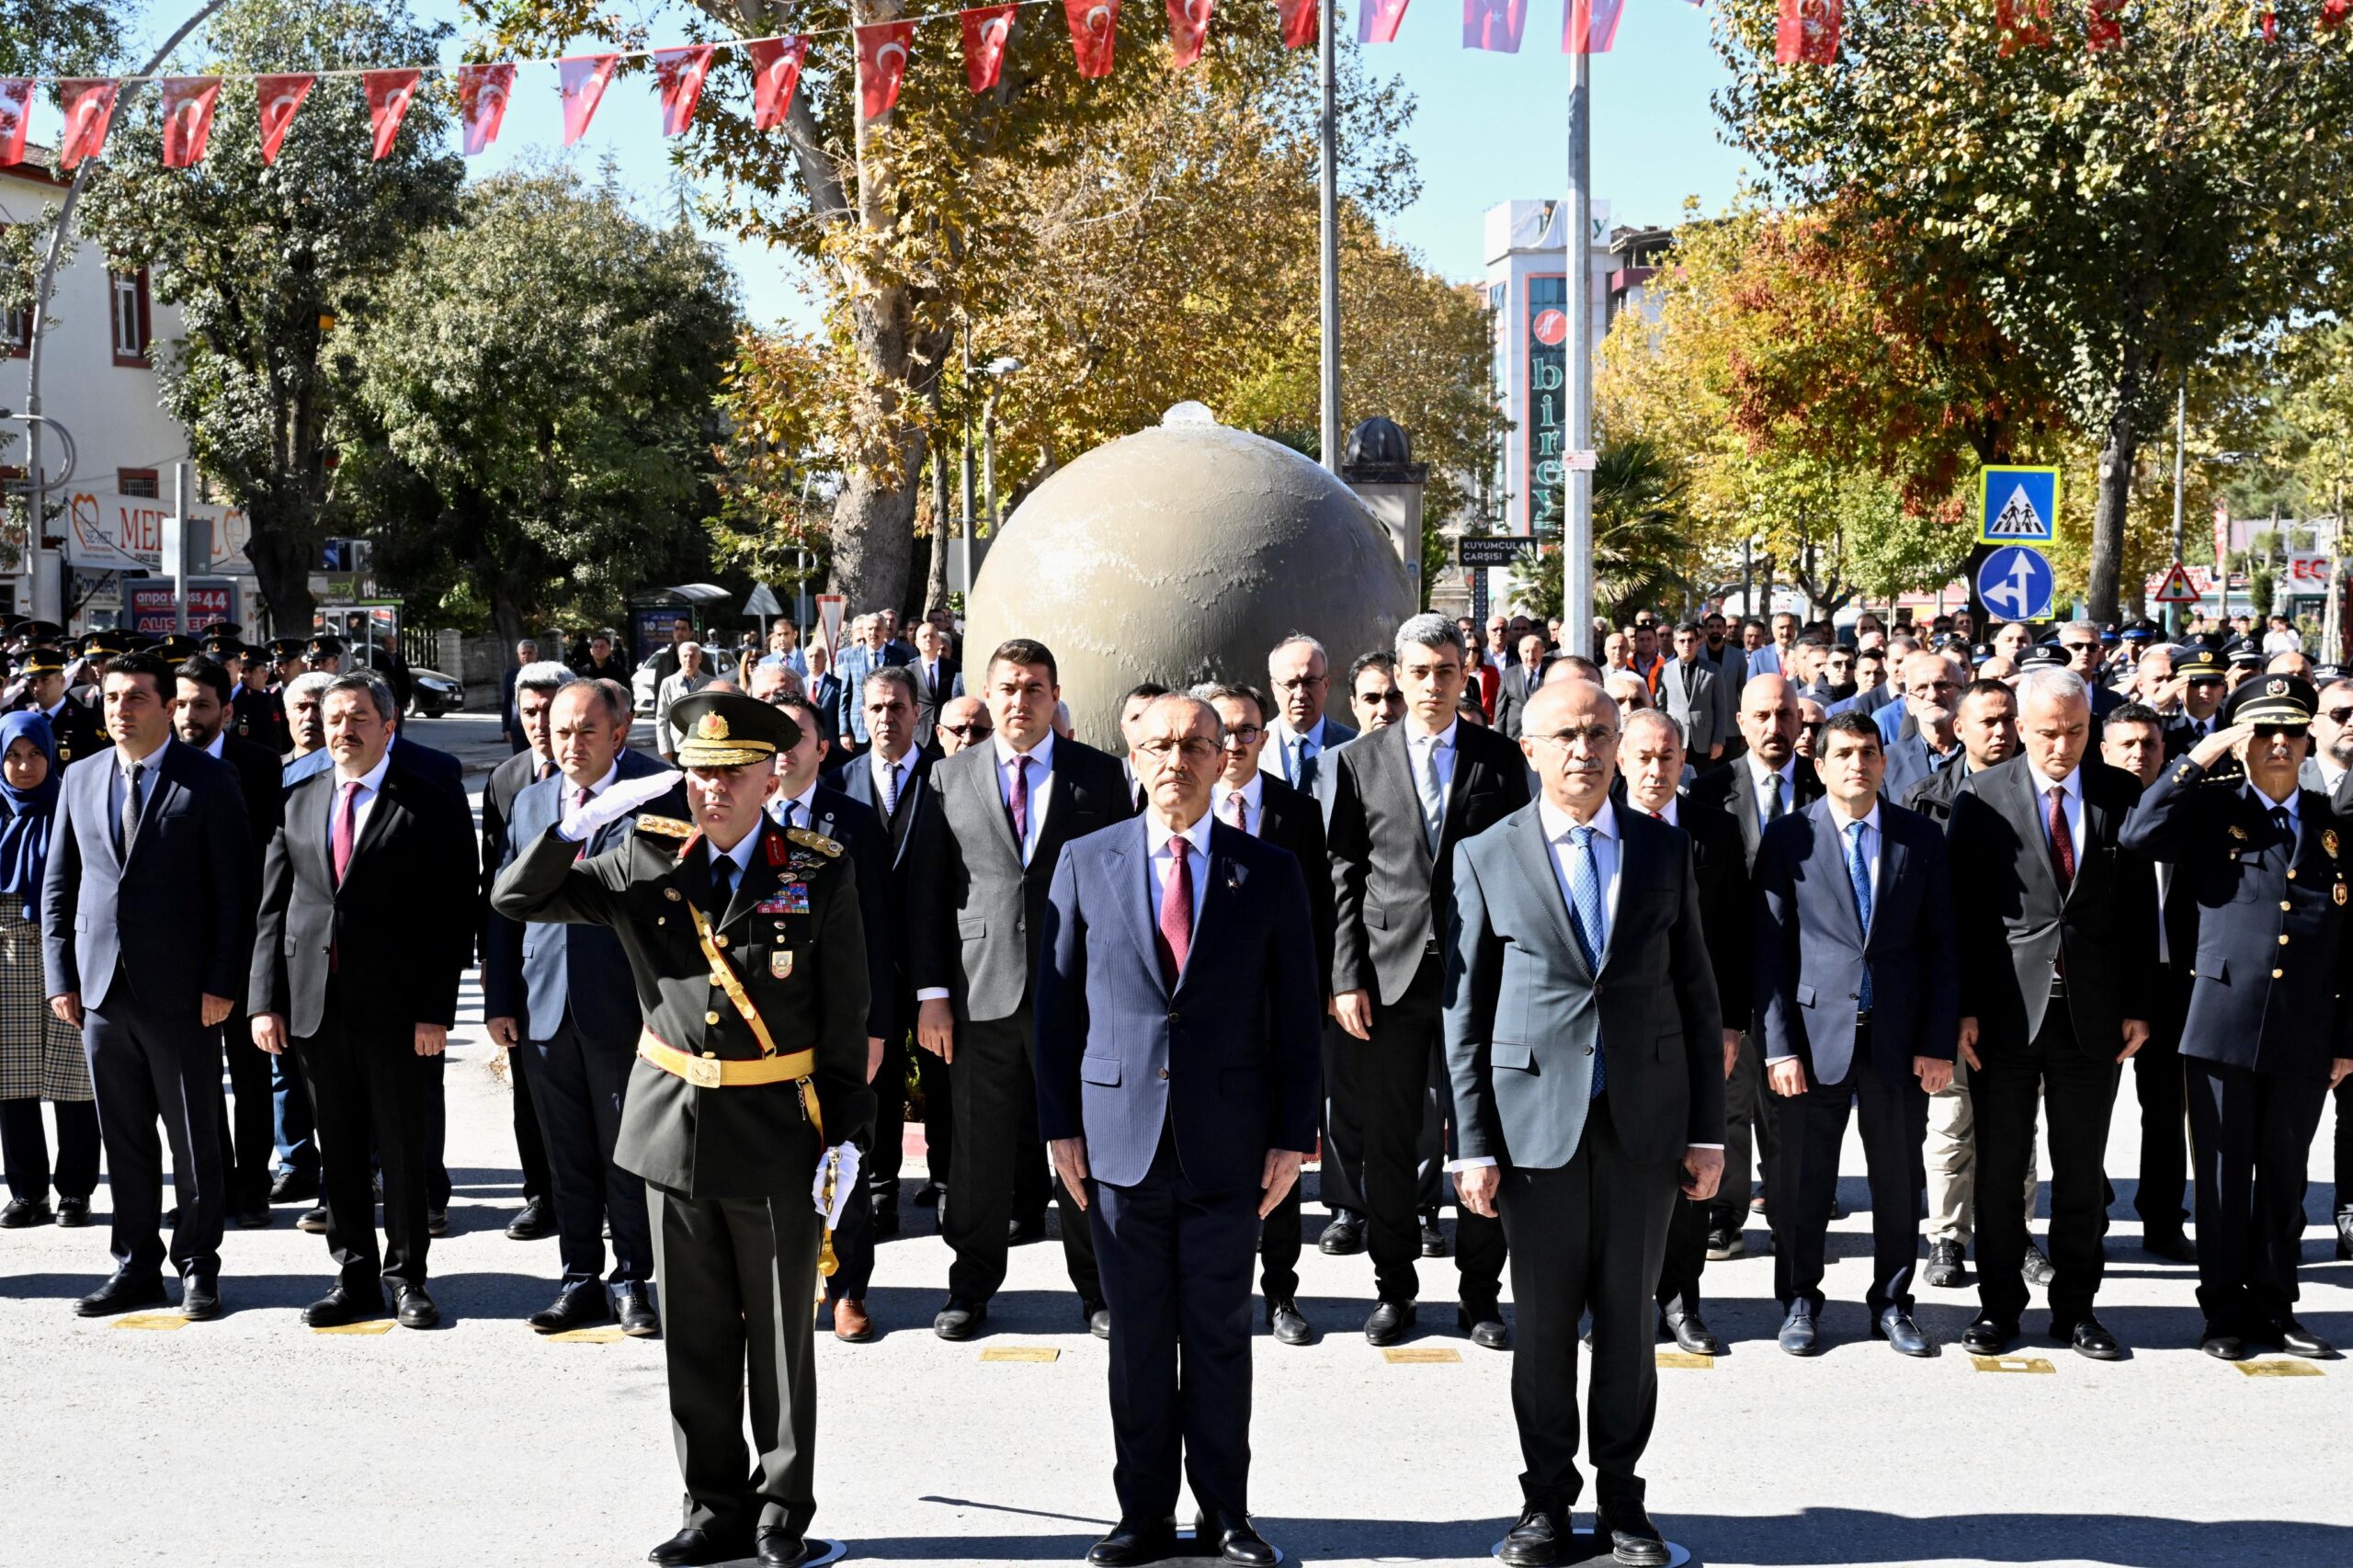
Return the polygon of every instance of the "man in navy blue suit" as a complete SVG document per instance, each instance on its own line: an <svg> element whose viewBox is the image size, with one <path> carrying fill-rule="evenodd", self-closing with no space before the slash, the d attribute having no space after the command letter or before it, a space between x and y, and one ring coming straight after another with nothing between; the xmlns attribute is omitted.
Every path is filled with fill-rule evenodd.
<svg viewBox="0 0 2353 1568"><path fill-rule="evenodd" d="M1134 756L1150 801L1144 816L1072 841L1060 855L1049 897L1037 983L1036 1065L1040 1128L1066 1187L1090 1217L1103 1287L1115 1324L1109 1377L1120 1520L1088 1553L1097 1568L1151 1562L1172 1554L1180 1462L1197 1502L1199 1537L1242 1568L1271 1568L1278 1558L1247 1517L1251 1284L1260 1221L1285 1198L1315 1141L1320 1094L1317 959L1304 874L1290 853L1210 818L1212 784L1220 773L1222 725L1209 702L1173 694L1156 699L1139 722Z"/></svg>

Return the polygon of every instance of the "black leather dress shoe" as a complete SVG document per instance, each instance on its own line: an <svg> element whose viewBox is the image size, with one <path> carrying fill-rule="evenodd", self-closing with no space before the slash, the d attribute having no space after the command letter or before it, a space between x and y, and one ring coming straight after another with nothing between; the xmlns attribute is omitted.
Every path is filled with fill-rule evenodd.
<svg viewBox="0 0 2353 1568"><path fill-rule="evenodd" d="M2142 1243L2142 1250L2151 1255L2177 1264L2193 1265L2199 1260L2195 1244L2179 1232L2147 1234Z"/></svg>
<svg viewBox="0 0 2353 1568"><path fill-rule="evenodd" d="M2217 1358L2234 1362L2247 1359L2250 1354L2242 1336L2227 1327L2209 1323L2202 1329L2200 1347L2203 1353Z"/></svg>
<svg viewBox="0 0 2353 1568"><path fill-rule="evenodd" d="M1413 1301L1381 1301L1366 1320L1363 1332L1368 1341L1377 1346L1392 1346L1401 1341L1417 1324L1417 1304Z"/></svg>
<svg viewBox="0 0 2353 1568"><path fill-rule="evenodd" d="M1435 1258L1446 1256L1449 1251L1449 1244L1434 1215L1423 1217L1418 1227L1420 1256L1425 1258Z"/></svg>
<svg viewBox="0 0 2353 1568"><path fill-rule="evenodd" d="M766 1568L793 1568L811 1554L808 1544L803 1538L782 1526L762 1526L756 1531L756 1560Z"/></svg>
<svg viewBox="0 0 2353 1568"><path fill-rule="evenodd" d="M313 1328L335 1327L373 1319L382 1314L383 1307L381 1290L352 1291L339 1283L325 1296L304 1309L301 1317L305 1325Z"/></svg>
<svg viewBox="0 0 2353 1568"><path fill-rule="evenodd" d="M1274 1548L1260 1536L1247 1517L1221 1513L1197 1517L1195 1533L1196 1551L1214 1540L1222 1560L1241 1568L1275 1568L1279 1557Z"/></svg>
<svg viewBox="0 0 2353 1568"><path fill-rule="evenodd" d="M1670 1559L1666 1545L1639 1502L1621 1500L1597 1508L1597 1534L1608 1545L1613 1560L1625 1568L1665 1568Z"/></svg>
<svg viewBox="0 0 2353 1568"><path fill-rule="evenodd" d="M1792 1304L1777 1335L1777 1346L1786 1353L1795 1356L1808 1357L1819 1353L1819 1333L1815 1318L1815 1310L1811 1302L1802 1301Z"/></svg>
<svg viewBox="0 0 2353 1568"><path fill-rule="evenodd" d="M190 1275L184 1279L180 1307L181 1315L192 1322L209 1321L222 1315L222 1306L217 1277L201 1275Z"/></svg>
<svg viewBox="0 0 2353 1568"><path fill-rule="evenodd" d="M2098 1318L2075 1318L2075 1322L2063 1330L2052 1323L2052 1340L2060 1340L2079 1356L2087 1356L2090 1361L2123 1361L2126 1348Z"/></svg>
<svg viewBox="0 0 2353 1568"><path fill-rule="evenodd" d="M272 1214L267 1204L235 1210L232 1221L237 1229L255 1230L271 1227Z"/></svg>
<svg viewBox="0 0 2353 1568"><path fill-rule="evenodd" d="M1745 1236L1737 1227L1722 1226L1711 1229L1706 1237L1705 1249L1707 1261L1724 1261L1743 1256L1746 1250Z"/></svg>
<svg viewBox="0 0 2353 1568"><path fill-rule="evenodd" d="M82 1317L108 1316L165 1304L167 1298L161 1276L118 1272L97 1290L77 1300L75 1312Z"/></svg>
<svg viewBox="0 0 2353 1568"><path fill-rule="evenodd" d="M324 1234L329 1225L329 1213L323 1204L310 1209L298 1218L296 1223L297 1229L306 1233Z"/></svg>
<svg viewBox="0 0 2353 1568"><path fill-rule="evenodd" d="M689 1568L729 1562L747 1555L753 1543L737 1533L716 1532L699 1528L686 1528L648 1552L647 1561L671 1568Z"/></svg>
<svg viewBox="0 0 2353 1568"><path fill-rule="evenodd" d="M1111 1316L1107 1305L1099 1303L1082 1302L1082 1316L1093 1336L1102 1340L1108 1340L1111 1334Z"/></svg>
<svg viewBox="0 0 2353 1568"><path fill-rule="evenodd" d="M926 1182L916 1193L912 1201L916 1208L937 1209L945 1191L943 1185L934 1182Z"/></svg>
<svg viewBox="0 0 2353 1568"><path fill-rule="evenodd" d="M1466 1303L1458 1307L1458 1329L1482 1348L1501 1350L1509 1348L1509 1334L1497 1303L1491 1302Z"/></svg>
<svg viewBox="0 0 2353 1568"><path fill-rule="evenodd" d="M888 1207L878 1207L873 1210L871 1217L872 1233L878 1238L895 1236L901 1233L901 1221L896 1207L892 1205Z"/></svg>
<svg viewBox="0 0 2353 1568"><path fill-rule="evenodd" d="M0 1207L0 1228L24 1228L51 1223L54 1216L47 1199L15 1198L8 1201L5 1207Z"/></svg>
<svg viewBox="0 0 2353 1568"><path fill-rule="evenodd" d="M1165 1520L1145 1522L1122 1519L1088 1551L1086 1562L1096 1568L1137 1568L1142 1565L1159 1562L1177 1554L1178 1545L1172 1522Z"/></svg>
<svg viewBox="0 0 2353 1568"><path fill-rule="evenodd" d="M1044 1240L1047 1233L1043 1216L1031 1219L1016 1219L1008 1221L1007 1240L1009 1245L1022 1245Z"/></svg>
<svg viewBox="0 0 2353 1568"><path fill-rule="evenodd" d="M449 1235L449 1221L448 1210L444 1208L429 1208L426 1214L426 1230L429 1237L438 1239Z"/></svg>
<svg viewBox="0 0 2353 1568"><path fill-rule="evenodd" d="M612 1308L600 1280L575 1280L563 1286L551 1306L528 1315L527 1325L543 1335L562 1333L608 1321Z"/></svg>
<svg viewBox="0 0 2353 1568"><path fill-rule="evenodd" d="M1892 1306L1881 1312L1872 1326L1872 1336L1886 1340L1897 1353L1909 1357L1923 1358L1937 1357L1939 1348L1919 1327L1910 1313L1900 1307Z"/></svg>
<svg viewBox="0 0 2353 1568"><path fill-rule="evenodd" d="M1319 1251L1327 1256L1354 1256L1365 1250L1363 1222L1360 1217L1346 1210L1336 1212L1322 1233L1317 1244Z"/></svg>
<svg viewBox="0 0 2353 1568"><path fill-rule="evenodd" d="M951 1296L934 1319L935 1335L945 1340L958 1341L969 1338L985 1324L988 1315L986 1303L972 1301L960 1296Z"/></svg>
<svg viewBox="0 0 2353 1568"><path fill-rule="evenodd" d="M1548 1568L1561 1562L1572 1534L1566 1510L1553 1510L1531 1505L1524 1507L1519 1518L1502 1542L1497 1556L1507 1568Z"/></svg>
<svg viewBox="0 0 2353 1568"><path fill-rule="evenodd" d="M1662 1314L1661 1328L1673 1338L1679 1349L1687 1353L1712 1357L1722 1354L1722 1342L1696 1311L1671 1311Z"/></svg>
<svg viewBox="0 0 2353 1568"><path fill-rule="evenodd" d="M1977 1356L1998 1357L2006 1353L2018 1334L2018 1325L2013 1323L2003 1323L1982 1314L1964 1329L1961 1341L1964 1352Z"/></svg>
<svg viewBox="0 0 2353 1568"><path fill-rule="evenodd" d="M2055 1270L2047 1255L2040 1247L2030 1244L2027 1249L2021 1267L2021 1276L2025 1282L2031 1287L2047 1287L2055 1276Z"/></svg>
<svg viewBox="0 0 2353 1568"><path fill-rule="evenodd" d="M282 1169L274 1176L269 1194L269 1201L274 1204L313 1201L317 1198L319 1187L317 1177Z"/></svg>
<svg viewBox="0 0 2353 1568"><path fill-rule="evenodd" d="M2277 1343L2284 1353L2308 1358L2332 1358L2335 1354L2334 1346L2326 1340L2304 1327L2292 1315L2274 1321L2263 1332L2262 1336Z"/></svg>
<svg viewBox="0 0 2353 1568"><path fill-rule="evenodd" d="M1280 1344L1297 1346L1312 1344L1313 1336L1312 1326L1293 1301L1285 1300L1268 1303L1267 1313L1271 1336Z"/></svg>
<svg viewBox="0 0 2353 1568"><path fill-rule="evenodd" d="M440 1312L427 1291L421 1286L402 1287L396 1293L395 1316L401 1327L414 1329L423 1329L436 1326L440 1321Z"/></svg>
<svg viewBox="0 0 2353 1568"><path fill-rule="evenodd" d="M56 1204L56 1224L61 1228L80 1228L87 1225L90 1221L90 1207L88 1198L61 1198Z"/></svg>
<svg viewBox="0 0 2353 1568"><path fill-rule="evenodd" d="M653 1299L652 1287L645 1283L627 1282L617 1287L613 1300L613 1310L625 1334L631 1337L658 1338L661 1332L658 1310Z"/></svg>
<svg viewBox="0 0 2353 1568"><path fill-rule="evenodd" d="M1924 1283L1941 1290L1957 1288L1964 1283L1966 1276L1962 1248L1957 1241L1944 1240L1932 1243L1929 1257L1923 1274Z"/></svg>
<svg viewBox="0 0 2353 1568"><path fill-rule="evenodd" d="M505 1231L507 1239L517 1241L534 1241L557 1234L557 1225L552 1203L543 1198L529 1200Z"/></svg>

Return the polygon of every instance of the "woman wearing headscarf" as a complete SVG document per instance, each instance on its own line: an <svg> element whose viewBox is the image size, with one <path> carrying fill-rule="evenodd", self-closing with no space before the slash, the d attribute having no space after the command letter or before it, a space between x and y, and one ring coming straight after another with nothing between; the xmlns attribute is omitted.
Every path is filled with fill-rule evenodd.
<svg viewBox="0 0 2353 1568"><path fill-rule="evenodd" d="M16 711L0 718L0 1154L11 1197L0 1212L0 1227L19 1228L51 1221L51 1170L41 1101L53 1103L58 1131L55 1222L71 1227L88 1223L89 1199L99 1175L100 1138L92 1085L79 1031L54 1016L47 1003L39 915L51 826L62 780L49 720L37 711Z"/></svg>

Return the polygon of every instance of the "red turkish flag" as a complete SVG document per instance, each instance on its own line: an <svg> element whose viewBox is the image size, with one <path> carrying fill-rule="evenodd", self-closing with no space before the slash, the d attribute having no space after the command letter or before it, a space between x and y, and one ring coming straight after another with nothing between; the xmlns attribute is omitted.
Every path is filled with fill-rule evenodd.
<svg viewBox="0 0 2353 1568"><path fill-rule="evenodd" d="M497 138L517 69L512 62L461 64L457 71L459 105L461 119L463 154L470 157L481 153Z"/></svg>
<svg viewBox="0 0 2353 1568"><path fill-rule="evenodd" d="M205 157L215 104L221 90L222 77L165 77L159 84L162 109L163 163L165 167L188 167Z"/></svg>
<svg viewBox="0 0 2353 1568"><path fill-rule="evenodd" d="M1278 0L1282 39L1286 48L1296 49L1314 45L1319 40L1319 14L1318 0Z"/></svg>
<svg viewBox="0 0 2353 1568"><path fill-rule="evenodd" d="M873 119L889 112L896 104L908 62L914 29L913 22L903 20L855 28L862 118Z"/></svg>
<svg viewBox="0 0 2353 1568"><path fill-rule="evenodd" d="M1012 3L962 10L958 13L961 30L963 54L971 92L977 94L988 91L999 83L1016 9Z"/></svg>
<svg viewBox="0 0 2353 1568"><path fill-rule="evenodd" d="M2050 0L1995 0L1995 21L1999 40L1998 55L2006 58L2025 47L2041 48L2049 46L2052 40L2049 24L2052 15Z"/></svg>
<svg viewBox="0 0 2353 1568"><path fill-rule="evenodd" d="M1119 0L1063 0L1077 70L1083 78L1102 78L1112 73Z"/></svg>
<svg viewBox="0 0 2353 1568"><path fill-rule="evenodd" d="M36 81L30 78L0 78L0 166L21 163L23 159Z"/></svg>
<svg viewBox="0 0 2353 1568"><path fill-rule="evenodd" d="M261 153L265 165L274 165L293 119L317 80L312 74L262 74L256 79Z"/></svg>
<svg viewBox="0 0 2353 1568"><path fill-rule="evenodd" d="M2324 28L2332 30L2344 25L2349 17L2353 17L2353 0L2325 0L2320 17L2321 25Z"/></svg>
<svg viewBox="0 0 2353 1568"><path fill-rule="evenodd" d="M755 130L769 131L782 124L790 108L809 45L806 37L795 36L751 40L746 46L753 74Z"/></svg>
<svg viewBox="0 0 2353 1568"><path fill-rule="evenodd" d="M1393 42L1405 14L1408 0L1361 0L1358 17L1358 42Z"/></svg>
<svg viewBox="0 0 2353 1568"><path fill-rule="evenodd" d="M2262 38L2268 44L2277 40L2277 12L2268 7L2263 13L2260 25Z"/></svg>
<svg viewBox="0 0 2353 1568"><path fill-rule="evenodd" d="M2120 47L2123 44L2122 14L2127 0L2090 0L2086 18L2086 46L2089 51L2098 51Z"/></svg>
<svg viewBox="0 0 2353 1568"><path fill-rule="evenodd" d="M1185 69L1197 62L1202 53L1214 0L1165 0L1169 22L1173 69Z"/></svg>
<svg viewBox="0 0 2353 1568"><path fill-rule="evenodd" d="M560 93L564 128L563 145L576 144L589 126L621 57L619 53L602 53L585 56L563 57L558 61Z"/></svg>
<svg viewBox="0 0 2353 1568"><path fill-rule="evenodd" d="M110 79L65 79L56 83L66 124L59 145L59 167L73 168L85 158L97 156L103 148L119 92L119 83Z"/></svg>
<svg viewBox="0 0 2353 1568"><path fill-rule="evenodd" d="M1518 53L1524 28L1526 0L1463 0L1462 45L1465 49Z"/></svg>
<svg viewBox="0 0 2353 1568"><path fill-rule="evenodd" d="M702 45L654 51L662 110L663 133L669 137L682 133L691 121L714 51L714 46Z"/></svg>
<svg viewBox="0 0 2353 1568"><path fill-rule="evenodd" d="M362 72L361 80L374 134L374 158L380 161L388 156L406 111L415 93L422 74L415 68Z"/></svg>
<svg viewBox="0 0 2353 1568"><path fill-rule="evenodd" d="M1837 62L1842 24L1843 0L1781 0L1776 37L1776 62L1780 64L1832 64Z"/></svg>
<svg viewBox="0 0 2353 1568"><path fill-rule="evenodd" d="M1594 53L1609 52L1623 13L1623 0L1570 0L1564 14L1563 53Z"/></svg>

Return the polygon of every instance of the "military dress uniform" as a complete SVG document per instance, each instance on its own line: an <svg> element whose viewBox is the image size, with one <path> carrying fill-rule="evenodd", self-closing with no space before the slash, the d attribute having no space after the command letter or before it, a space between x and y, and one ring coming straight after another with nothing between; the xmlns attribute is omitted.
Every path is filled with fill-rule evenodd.
<svg viewBox="0 0 2353 1568"><path fill-rule="evenodd" d="M2325 793L2301 788L2274 804L2233 763L2218 763L2211 772L2185 756L2169 763L2124 824L2121 846L2172 863L2197 903L2196 954L2180 1050L2187 1083L2204 1349L2226 1359L2243 1358L2249 1340L2307 1355L2326 1355L2327 1346L2293 1320L2308 1155L2330 1086L2333 1060L2353 1056L2345 992L2353 960L2353 917L2348 917L2348 854L2353 854L2353 824L2336 814ZM2305 729L2315 699L2309 682L2272 675L2245 681L2224 705L2223 722Z"/></svg>
<svg viewBox="0 0 2353 1568"><path fill-rule="evenodd" d="M854 871L838 846L817 834L780 828L765 815L745 843L722 856L688 822L642 814L623 844L585 860L561 824L521 851L494 888L493 906L512 920L607 924L628 954L645 1018L615 1146L615 1162L646 1182L676 1446L687 1491L681 1537L654 1552L656 1562L722 1561L746 1555L756 1526L761 1562L794 1562L814 1508L813 1304L824 1233L812 1191L827 1147L864 1138L875 1104L866 1080L867 969ZM704 693L671 710L679 762L689 769L767 764L798 737L789 715L738 693ZM747 1371L756 1468L747 1460L743 1437Z"/></svg>

